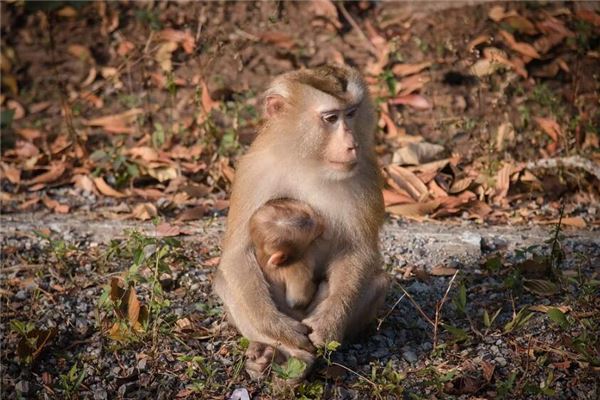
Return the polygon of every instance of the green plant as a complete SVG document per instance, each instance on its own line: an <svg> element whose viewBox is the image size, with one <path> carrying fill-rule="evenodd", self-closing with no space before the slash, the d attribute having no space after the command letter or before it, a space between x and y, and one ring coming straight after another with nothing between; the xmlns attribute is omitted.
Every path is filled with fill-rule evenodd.
<svg viewBox="0 0 600 400"><path fill-rule="evenodd" d="M83 369L79 370L76 362L66 374L61 374L59 377L59 385L65 397L68 399L74 398L79 389L80 386L86 376L86 372Z"/></svg>

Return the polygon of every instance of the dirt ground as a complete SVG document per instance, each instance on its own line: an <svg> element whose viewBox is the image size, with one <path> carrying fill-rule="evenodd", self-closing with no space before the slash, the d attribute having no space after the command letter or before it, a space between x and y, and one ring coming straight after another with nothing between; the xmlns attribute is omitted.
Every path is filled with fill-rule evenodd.
<svg viewBox="0 0 600 400"><path fill-rule="evenodd" d="M598 398L600 221L599 71L600 16L597 2L456 2L452 3L324 2L1 2L2 90L0 96L2 153L0 185L0 296L1 394L2 398L314 399L485 399ZM259 94L273 76L296 68L317 66L327 62L350 64L363 71L378 109L376 150L385 180L386 221L380 240L386 270L395 279L379 318L362 339L324 350L310 379L295 388L284 382L298 373L296 364L276 365L265 380L253 383L242 369L247 341L226 323L221 302L212 294L211 280L220 256L220 243L236 161L252 141L261 122Z"/></svg>

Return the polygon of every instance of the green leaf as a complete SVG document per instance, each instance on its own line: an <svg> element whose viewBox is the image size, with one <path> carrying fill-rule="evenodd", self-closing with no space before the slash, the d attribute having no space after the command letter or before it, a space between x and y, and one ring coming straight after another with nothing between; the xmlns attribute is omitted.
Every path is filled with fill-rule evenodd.
<svg viewBox="0 0 600 400"><path fill-rule="evenodd" d="M336 341L330 341L332 342L327 343L326 348L330 351L336 351L339 347L342 344Z"/></svg>
<svg viewBox="0 0 600 400"><path fill-rule="evenodd" d="M548 317L554 322L561 326L560 327L564 329L568 327L569 323L567 319L565 314L558 309L556 308L552 308L547 311L547 313Z"/></svg>
<svg viewBox="0 0 600 400"><path fill-rule="evenodd" d="M307 365L305 362L294 357L290 357L285 364L281 365L274 363L272 365L273 370L280 378L285 379L293 379L300 378L303 374L306 369Z"/></svg>
<svg viewBox="0 0 600 400"><path fill-rule="evenodd" d="M466 340L470 338L467 332L463 329L452 326L451 325L443 324L443 326L453 337L455 342L461 342Z"/></svg>
<svg viewBox="0 0 600 400"><path fill-rule="evenodd" d="M483 321L486 328L490 328L491 324L490 318L488 313L487 310L484 310L483 317Z"/></svg>

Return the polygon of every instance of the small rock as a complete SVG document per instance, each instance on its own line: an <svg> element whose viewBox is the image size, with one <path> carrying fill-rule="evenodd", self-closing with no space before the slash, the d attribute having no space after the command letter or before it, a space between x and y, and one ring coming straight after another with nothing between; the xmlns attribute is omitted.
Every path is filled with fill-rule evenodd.
<svg viewBox="0 0 600 400"><path fill-rule="evenodd" d="M29 391L29 384L27 381L23 381L24 380L17 382L17 384L15 386L16 391L19 393L23 394L27 394Z"/></svg>
<svg viewBox="0 0 600 400"><path fill-rule="evenodd" d="M249 394L246 388L239 388L235 389L229 398L229 400L250 400Z"/></svg>
<svg viewBox="0 0 600 400"><path fill-rule="evenodd" d="M421 346L421 348L425 351L430 351L432 348L432 344L429 342L424 342Z"/></svg>
<svg viewBox="0 0 600 400"><path fill-rule="evenodd" d="M385 348L380 348L371 353L371 354L373 358L380 359L385 357L389 355L389 351Z"/></svg>
<svg viewBox="0 0 600 400"><path fill-rule="evenodd" d="M507 365L507 362L503 357L499 356L500 357L496 357L495 360L501 367L503 367Z"/></svg>
<svg viewBox="0 0 600 400"><path fill-rule="evenodd" d="M461 240L466 243L477 247L480 248L482 239L481 235L471 232L463 232L463 233L460 237Z"/></svg>
<svg viewBox="0 0 600 400"><path fill-rule="evenodd" d="M403 357L407 362L414 363L417 361L417 357L413 350L404 350L402 354Z"/></svg>
<svg viewBox="0 0 600 400"><path fill-rule="evenodd" d="M493 345L490 347L490 351L494 354L498 354L499 352L499 350L497 346L495 345Z"/></svg>
<svg viewBox="0 0 600 400"><path fill-rule="evenodd" d="M94 392L93 396L94 400L104 400L108 399L108 396L106 390L102 388L98 388L94 390Z"/></svg>
<svg viewBox="0 0 600 400"><path fill-rule="evenodd" d="M20 301L23 301L27 299L27 292L24 290L20 290L15 294L15 298Z"/></svg>

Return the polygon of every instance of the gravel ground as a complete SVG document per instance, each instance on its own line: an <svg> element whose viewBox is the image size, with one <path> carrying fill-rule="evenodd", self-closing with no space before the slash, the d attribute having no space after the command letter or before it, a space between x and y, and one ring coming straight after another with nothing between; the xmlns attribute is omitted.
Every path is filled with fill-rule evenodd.
<svg viewBox="0 0 600 400"><path fill-rule="evenodd" d="M379 322L357 343L346 344L322 360L307 383L292 390L269 379L258 383L249 381L242 369L244 343L223 320L219 302L211 293L211 279L217 260L224 219L219 216L181 226L181 245L174 245L169 260L171 272L160 277L166 300L157 319L146 331L118 342L107 333L115 317L99 306L99 300L111 277L120 276L132 263L124 250L134 240L124 232L132 227L151 236L158 230L150 223L99 220L88 214L74 214L67 218L42 214L18 214L0 216L2 252L2 311L1 315L2 369L2 390L5 398L221 398L243 398L247 394L264 398L289 398L293 390L298 398L505 398L597 398L598 350L598 292L593 280L597 278L600 255L599 231L562 231L560 243L565 257L556 264L565 277L573 277L571 284L565 280L559 292L542 295L534 290L510 289L510 278L538 279L527 270L541 256L549 254L554 227L521 226L517 227L484 226L471 223L418 223L389 220L382 233L382 250L387 270L396 278ZM31 364L19 359L17 345L23 336L9 326L14 321L29 322L39 330L29 338L53 332L47 343L35 342ZM519 311L533 305L569 307L564 327L550 320L545 312L534 312L511 330L505 327ZM435 319L436 306L444 296L456 269L460 273L455 277L440 316L437 334L426 318ZM135 283L141 303L151 301L146 280ZM485 309L490 317L499 309L498 315L488 328L483 321ZM459 295L461 284L466 288L462 307ZM108 253L120 243L122 252ZM34 230L42 230L45 236L35 235Z"/></svg>

